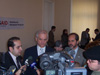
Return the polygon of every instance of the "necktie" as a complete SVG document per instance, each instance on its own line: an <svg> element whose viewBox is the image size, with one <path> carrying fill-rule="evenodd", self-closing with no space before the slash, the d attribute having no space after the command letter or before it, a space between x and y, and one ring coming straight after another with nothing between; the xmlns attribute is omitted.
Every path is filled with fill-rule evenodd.
<svg viewBox="0 0 100 75"><path fill-rule="evenodd" d="M41 47L40 49L40 54L44 53L43 52L43 49Z"/></svg>
<svg viewBox="0 0 100 75"><path fill-rule="evenodd" d="M18 56L16 59L17 63L18 70L20 68L20 64Z"/></svg>

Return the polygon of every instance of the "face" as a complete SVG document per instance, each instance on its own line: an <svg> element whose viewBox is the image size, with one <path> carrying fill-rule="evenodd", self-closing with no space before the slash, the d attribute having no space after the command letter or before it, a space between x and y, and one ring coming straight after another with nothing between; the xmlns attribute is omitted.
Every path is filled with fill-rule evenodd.
<svg viewBox="0 0 100 75"><path fill-rule="evenodd" d="M93 32L96 34L99 32L95 31Z"/></svg>
<svg viewBox="0 0 100 75"><path fill-rule="evenodd" d="M90 30L86 30L87 34Z"/></svg>
<svg viewBox="0 0 100 75"><path fill-rule="evenodd" d="M20 40L15 40L14 43L15 46L12 48L13 47L9 47L11 53L16 56L20 56L22 52L22 45Z"/></svg>
<svg viewBox="0 0 100 75"><path fill-rule="evenodd" d="M54 47L56 51L62 51L63 49L61 44L59 47Z"/></svg>
<svg viewBox="0 0 100 75"><path fill-rule="evenodd" d="M95 71L100 71L100 64L97 60L93 60L89 59L87 61L89 69Z"/></svg>
<svg viewBox="0 0 100 75"><path fill-rule="evenodd" d="M46 46L48 39L47 34L40 33L38 36L38 38L36 37L37 44L42 48Z"/></svg>
<svg viewBox="0 0 100 75"><path fill-rule="evenodd" d="M56 28L52 30L54 31L55 33Z"/></svg>
<svg viewBox="0 0 100 75"><path fill-rule="evenodd" d="M68 43L69 47L73 49L73 50L77 48L78 44L78 41L76 41L75 36L76 35L70 35L68 38Z"/></svg>
<svg viewBox="0 0 100 75"><path fill-rule="evenodd" d="M65 35L66 34L69 32L65 31Z"/></svg>

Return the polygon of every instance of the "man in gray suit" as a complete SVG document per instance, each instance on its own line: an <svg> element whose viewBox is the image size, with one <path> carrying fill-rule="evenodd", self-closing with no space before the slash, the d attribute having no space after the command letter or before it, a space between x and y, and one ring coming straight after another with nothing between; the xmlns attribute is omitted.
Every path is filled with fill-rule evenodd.
<svg viewBox="0 0 100 75"><path fill-rule="evenodd" d="M70 33L72 34L69 34L68 39L68 44L71 49L75 51L75 54L72 56L74 56L74 60L80 64L80 66L84 66L84 65L86 61L84 57L83 56L83 52L84 50L80 48L79 49L78 43L79 45L79 38L78 34L74 33Z"/></svg>

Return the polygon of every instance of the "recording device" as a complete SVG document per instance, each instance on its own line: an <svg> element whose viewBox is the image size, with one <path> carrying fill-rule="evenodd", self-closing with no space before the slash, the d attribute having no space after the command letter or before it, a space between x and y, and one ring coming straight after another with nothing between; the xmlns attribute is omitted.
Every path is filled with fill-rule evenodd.
<svg viewBox="0 0 100 75"><path fill-rule="evenodd" d="M31 60L33 59L32 56L29 56L28 59L25 60L25 64L26 66L30 66L30 63L31 65L33 61Z"/></svg>
<svg viewBox="0 0 100 75"><path fill-rule="evenodd" d="M14 66L10 66L10 67L6 73L6 75L14 75L15 69L16 71L16 67L13 65Z"/></svg>
<svg viewBox="0 0 100 75"><path fill-rule="evenodd" d="M6 71L7 70L3 70L3 66L2 69L0 69L0 75L14 75L14 73L16 69L17 68L13 65L14 66L10 66L10 68ZM4 69L5 69L5 68L4 67Z"/></svg>
<svg viewBox="0 0 100 75"><path fill-rule="evenodd" d="M26 58L25 64L26 66L30 66L30 67L35 69L35 70L39 69L36 67L36 62L33 62L33 60L32 56L29 56L27 60Z"/></svg>
<svg viewBox="0 0 100 75"><path fill-rule="evenodd" d="M65 50L69 55L73 57L74 60L74 56L72 56L76 53L75 52L72 48L68 47L66 47Z"/></svg>
<svg viewBox="0 0 100 75"><path fill-rule="evenodd" d="M74 67L74 60L71 55L70 55L65 51L60 51L62 52L57 52L47 53L43 54L40 59L40 66L42 70L44 70L45 75L86 75L87 72L85 68L79 67L78 68Z"/></svg>

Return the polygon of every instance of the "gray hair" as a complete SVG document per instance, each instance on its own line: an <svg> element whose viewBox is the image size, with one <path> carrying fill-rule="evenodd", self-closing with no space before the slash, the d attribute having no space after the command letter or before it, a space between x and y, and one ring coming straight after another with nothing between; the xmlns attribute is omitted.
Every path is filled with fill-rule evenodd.
<svg viewBox="0 0 100 75"><path fill-rule="evenodd" d="M48 32L45 30L40 30L36 32L36 38L38 38L38 35L41 34L46 34L48 39Z"/></svg>

